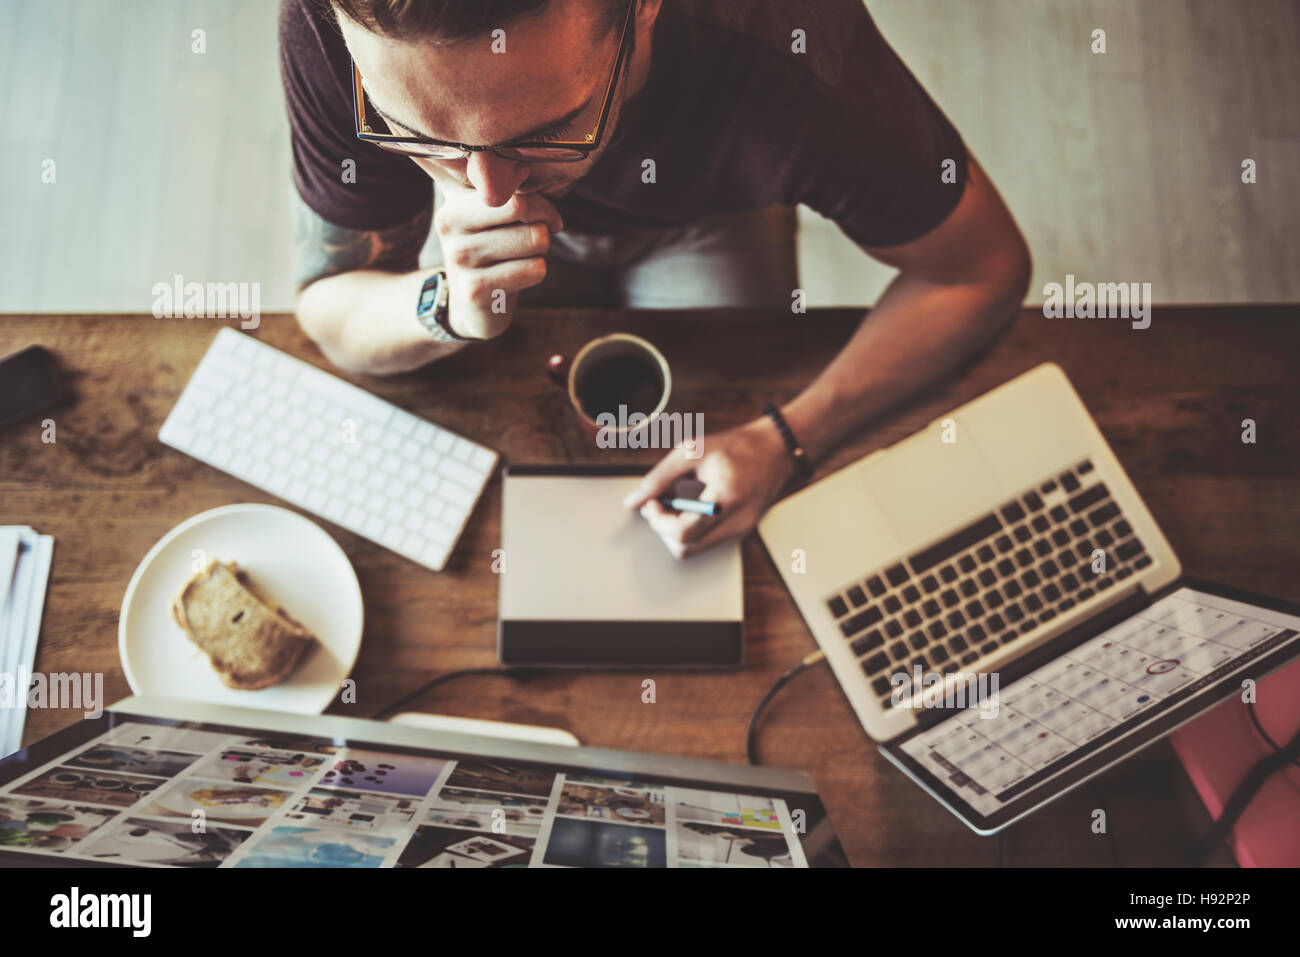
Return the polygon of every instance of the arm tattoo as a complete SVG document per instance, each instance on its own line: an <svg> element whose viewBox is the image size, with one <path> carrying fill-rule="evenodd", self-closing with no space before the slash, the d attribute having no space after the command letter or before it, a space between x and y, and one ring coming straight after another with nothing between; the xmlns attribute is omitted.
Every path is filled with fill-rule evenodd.
<svg viewBox="0 0 1300 957"><path fill-rule="evenodd" d="M303 202L295 189L290 189L294 242L293 282L299 291L318 279L362 269L402 272L415 270L420 252L429 234L433 209L428 208L408 222L382 230L352 230L329 223Z"/></svg>

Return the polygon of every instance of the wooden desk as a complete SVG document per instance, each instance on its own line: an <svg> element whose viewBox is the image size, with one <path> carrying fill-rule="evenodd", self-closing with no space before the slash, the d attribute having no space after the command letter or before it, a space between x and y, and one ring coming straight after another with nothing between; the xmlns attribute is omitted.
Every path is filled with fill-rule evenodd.
<svg viewBox="0 0 1300 957"><path fill-rule="evenodd" d="M1296 536L1300 523L1297 357L1300 353L1300 308L1156 308L1151 329L1134 332L1125 321L1051 320L1027 309L1009 334L965 370L863 431L821 468L823 473L918 429L946 410L1048 359L1063 365L1190 572L1297 601ZM221 504L278 500L158 443L157 431L215 332L215 320L48 316L0 318L0 356L39 341L58 355L70 397L55 412L57 443L43 446L38 421L23 423L0 436L0 524L29 524L57 539L37 667L42 672L103 671L107 702L129 694L117 653L117 612L130 575L151 544L183 518ZM600 451L584 440L560 390L544 374L545 357L617 328L644 334L662 348L674 368L674 409L704 412L707 431L722 430L755 416L765 398L786 399L812 378L856 326L860 314L848 311L743 319L715 314L547 311L527 314L501 339L414 373L386 380L350 378L397 404L500 449L508 462L654 461L659 453ZM1107 841L1089 830L1091 808L1105 806L1123 864L1171 864L1207 822L1168 746L1160 745L1012 828L1003 842L976 837L875 753L826 667L803 675L779 695L765 717L759 745L766 763L804 768L816 779L850 859L855 865L1111 864ZM734 674L556 674L522 685L494 677L464 679L439 689L420 707L433 712L566 727L587 744L743 762L745 727L754 705L776 677L815 646L761 545L753 535L744 545L749 663ZM356 670L358 703L331 711L367 716L437 672L495 664L496 583L490 553L499 543L500 477L493 480L445 572L437 575L325 522L356 566L366 600L366 637ZM257 337L323 367L327 365L289 316L264 317ZM73 711L30 712L24 739L29 742L77 720ZM641 680L657 680L657 704L641 703ZM1257 444L1239 441L1244 418L1257 421Z"/></svg>

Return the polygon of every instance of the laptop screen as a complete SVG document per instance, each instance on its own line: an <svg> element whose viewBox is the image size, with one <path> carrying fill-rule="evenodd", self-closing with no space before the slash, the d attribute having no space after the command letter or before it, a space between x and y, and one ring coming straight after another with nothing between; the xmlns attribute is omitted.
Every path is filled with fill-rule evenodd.
<svg viewBox="0 0 1300 957"><path fill-rule="evenodd" d="M435 750L112 712L84 721L0 762L0 863L209 867L770 867L848 866L815 793L722 785L705 778L684 778Z"/></svg>
<svg viewBox="0 0 1300 957"><path fill-rule="evenodd" d="M1235 691L1240 694L1253 665L1266 664L1268 670L1300 651L1300 615L1184 585L1001 688L993 675L976 676L955 690L935 688L925 706L953 708L951 716L912 734L887 750L960 816L977 827L996 826L1057 795L1101 767L1141 747Z"/></svg>

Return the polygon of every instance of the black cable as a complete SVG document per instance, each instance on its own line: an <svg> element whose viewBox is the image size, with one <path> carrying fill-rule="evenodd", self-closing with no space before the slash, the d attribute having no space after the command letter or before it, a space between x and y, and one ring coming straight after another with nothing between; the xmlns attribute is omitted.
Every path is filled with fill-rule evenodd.
<svg viewBox="0 0 1300 957"><path fill-rule="evenodd" d="M762 698L754 710L749 723L746 738L746 750L749 763L756 766L760 763L757 755L756 734L759 719L764 709L781 689L798 675L812 665L824 659L824 655L820 650L810 654L781 676Z"/></svg>
<svg viewBox="0 0 1300 957"><path fill-rule="evenodd" d="M521 668L472 668L444 673L429 680L411 692L381 709L371 716L371 720L386 720L394 714L440 685L459 678L473 676L490 675L506 677L516 680L525 681L540 673L535 669Z"/></svg>
<svg viewBox="0 0 1300 957"><path fill-rule="evenodd" d="M1271 748L1275 751L1281 751L1282 747L1269 735L1262 725L1257 713L1255 702L1249 702L1247 709L1248 714L1258 733ZM1300 760L1293 760L1293 763L1300 767Z"/></svg>
<svg viewBox="0 0 1300 957"><path fill-rule="evenodd" d="M1223 842L1261 788L1274 773L1300 757L1300 730L1285 747L1275 749L1273 753L1257 762L1247 773L1225 804L1222 812L1204 837L1193 849L1191 859L1192 866L1202 866L1211 853Z"/></svg>

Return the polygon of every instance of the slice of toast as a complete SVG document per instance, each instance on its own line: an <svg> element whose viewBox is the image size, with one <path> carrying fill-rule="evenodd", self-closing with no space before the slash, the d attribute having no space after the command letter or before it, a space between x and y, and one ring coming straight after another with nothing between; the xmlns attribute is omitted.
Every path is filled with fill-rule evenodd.
<svg viewBox="0 0 1300 957"><path fill-rule="evenodd" d="M172 615L189 638L209 655L212 666L226 685L239 690L257 690L278 684L290 675L317 640L308 630L258 590L247 574L234 563L222 563L212 560L205 569L188 581L172 604Z"/></svg>

